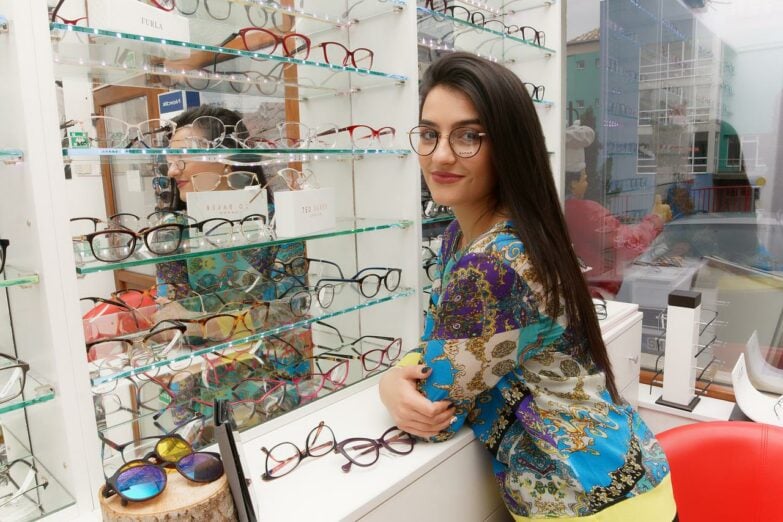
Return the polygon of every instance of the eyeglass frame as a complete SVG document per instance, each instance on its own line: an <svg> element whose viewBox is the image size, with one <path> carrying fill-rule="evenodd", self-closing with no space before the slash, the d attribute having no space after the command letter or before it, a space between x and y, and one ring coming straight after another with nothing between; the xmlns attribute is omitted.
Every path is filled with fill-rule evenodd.
<svg viewBox="0 0 783 522"><path fill-rule="evenodd" d="M318 280L315 285L316 289L320 288L322 283L355 283L359 285L359 290L362 295L367 298L373 298L380 292L381 286L381 282L388 291L392 292L399 288L401 281L401 269L397 268L381 267L367 267L360 270L353 276L349 278L342 277L338 278L323 278ZM376 291L369 295L363 292L363 281L372 276L378 277L379 280ZM392 288L389 287L388 280L389 276L394 273L397 273L399 277L398 283ZM373 270L379 270L387 272L382 276L372 273L360 277L362 273Z"/></svg>
<svg viewBox="0 0 783 522"><path fill-rule="evenodd" d="M309 432L306 438L304 453L296 444L287 441L281 442L273 446L269 450L265 447L260 448L260 451L266 455L264 466L265 471L261 476L262 480L269 481L280 478L287 475L297 468L299 464L304 458L311 457L319 457L327 455L333 451L337 444L337 441L333 431L324 421L320 421L318 425ZM297 461L292 468L281 475L272 476L269 470L269 459L276 460L272 456L273 451L277 448L284 445L290 445L297 449ZM320 434L320 430L325 428L331 435L331 446L325 453L317 455L313 454L309 443L311 435L318 430L316 437Z"/></svg>
<svg viewBox="0 0 783 522"><path fill-rule="evenodd" d="M43 512L43 508L39 502L28 498L27 494L39 488L47 489L49 482L44 476L40 485L36 479L39 473L34 463L30 463L24 458L20 458L12 461L4 468L3 473L12 484L17 488L16 492L0 497L0 510L12 503L23 495L37 505L39 511ZM27 465L29 469L21 485L17 484L15 480L11 476L10 471L11 467L18 463L23 463ZM37 482L35 486L29 487L33 481ZM4 501L2 500L6 497L11 497Z"/></svg>
<svg viewBox="0 0 783 522"><path fill-rule="evenodd" d="M332 356L349 358L354 359L358 358L361 362L365 372L373 372L379 369L381 366L390 367L391 363L398 359L402 352L402 338L396 337L373 335L364 335L346 344L344 339L339 329L323 321L316 321L317 324L333 329L337 334L340 340L340 347L329 347L318 344L314 346L325 350ZM375 348L366 352L357 350L355 345L365 339L378 339L391 342L383 348ZM368 368L366 362L367 356L374 352L381 352L381 356L377 364L373 368ZM388 355L389 349L399 340L399 352L397 356L393 358ZM348 346L355 355L336 353ZM387 365L382 362L385 355L389 362Z"/></svg>
<svg viewBox="0 0 783 522"><path fill-rule="evenodd" d="M0 367L1 371L16 369L22 373L19 377L21 385L18 393L4 397L2 396L2 392L8 388L8 392L14 381L13 376L18 372L10 371L12 378L9 379L8 383L3 383L3 387L0 390L0 404L4 404L13 400L20 396L24 393L25 389L27 373L29 372L30 366L28 363L22 360L0 352L0 357L13 363L6 366Z"/></svg>
<svg viewBox="0 0 783 522"><path fill-rule="evenodd" d="M412 149L417 155L425 157L430 156L435 152L440 143L442 138L446 137L451 150L454 155L459 158L464 159L475 157L480 152L483 142L483 138L488 137L488 132L480 132L471 127L461 126L453 129L448 133L442 133L427 125L419 125L408 131L409 139ZM470 130L476 133L479 139L478 146L473 154L467 155L462 155L457 152L452 141L452 136L455 132L461 130ZM434 147L428 154L421 154L413 144L413 136L419 128L425 128L434 131L437 135Z"/></svg>
<svg viewBox="0 0 783 522"><path fill-rule="evenodd" d="M363 467L368 467L373 465L380 459L380 449L384 447L393 453L400 455L406 455L412 452L416 442L416 439L406 432L395 426L392 426L385 431L380 438L376 439L360 437L356 437L343 440L336 445L334 451L343 455L349 461L340 468L346 473L350 472L352 464ZM366 442L370 444L375 452L375 459L370 463L361 463L353 459L348 453L345 448L348 444L356 442ZM404 452L393 449L386 439L387 435L395 431L397 431L407 436L406 441L410 441L410 449ZM365 450L364 455L370 451Z"/></svg>

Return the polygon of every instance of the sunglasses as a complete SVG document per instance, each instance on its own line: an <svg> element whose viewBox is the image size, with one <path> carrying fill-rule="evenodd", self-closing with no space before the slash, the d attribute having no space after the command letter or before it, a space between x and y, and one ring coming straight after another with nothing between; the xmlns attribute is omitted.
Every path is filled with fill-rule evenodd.
<svg viewBox="0 0 783 522"><path fill-rule="evenodd" d="M167 483L166 467L174 467L184 478L197 483L210 483L220 478L224 471L222 462L219 454L210 452L194 452L192 446L185 439L178 435L167 435L159 437L146 437L138 440L157 439L154 449L143 458L127 461L110 477L106 477L106 484L102 491L102 497L108 498L116 494L120 496L122 505L126 506L128 502L140 502L155 498L163 492ZM123 445L118 445L108 440L99 432L103 445L103 451L108 446L124 455L126 450L138 442L132 441ZM148 460L153 458L155 462Z"/></svg>

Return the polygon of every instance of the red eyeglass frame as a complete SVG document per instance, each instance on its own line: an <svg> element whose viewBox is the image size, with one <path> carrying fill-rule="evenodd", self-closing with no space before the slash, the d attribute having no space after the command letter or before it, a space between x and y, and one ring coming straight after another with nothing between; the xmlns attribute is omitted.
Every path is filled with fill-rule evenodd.
<svg viewBox="0 0 783 522"><path fill-rule="evenodd" d="M263 28L253 27L247 27L239 30L237 34L241 37L243 46L249 51L253 51L248 44L246 37L247 34L253 32L260 32L270 36L274 41L274 47L266 54L272 54L277 50L278 46L282 46L285 56L291 56L298 48L289 49L286 42L291 38L294 37L304 40L306 47L305 55L303 59L308 59L311 48L311 41L309 37L300 33L287 33L282 36Z"/></svg>
<svg viewBox="0 0 783 522"><path fill-rule="evenodd" d="M353 67L366 69L368 70L372 69L374 58L374 53L371 49L364 47L360 47L353 50L350 50L341 43L332 41L320 42L316 47L320 47L323 51L325 63L331 64L328 57L327 45L335 45L341 47L346 53L340 65L347 66L349 58ZM355 53L359 51L367 51L369 54L369 64L365 67L360 67L356 64Z"/></svg>

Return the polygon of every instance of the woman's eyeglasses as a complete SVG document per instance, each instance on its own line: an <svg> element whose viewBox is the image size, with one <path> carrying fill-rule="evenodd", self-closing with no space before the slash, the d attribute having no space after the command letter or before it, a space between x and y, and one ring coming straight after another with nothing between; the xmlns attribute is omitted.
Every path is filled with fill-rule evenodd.
<svg viewBox="0 0 783 522"><path fill-rule="evenodd" d="M385 448L395 454L404 455L411 453L415 444L415 439L409 434L396 427L391 427L384 432L379 439L363 438L351 438L341 441L334 449L349 461L340 468L345 472L349 472L353 464L363 467L368 467L374 464L379 458L381 448Z"/></svg>
<svg viewBox="0 0 783 522"><path fill-rule="evenodd" d="M10 244L10 241L6 239L0 239L0 273L3 273L4 269L5 269L7 249Z"/></svg>
<svg viewBox="0 0 783 522"><path fill-rule="evenodd" d="M0 353L0 404L9 402L22 395L25 386L27 373L29 370L29 364L16 358Z"/></svg>
<svg viewBox="0 0 783 522"><path fill-rule="evenodd" d="M441 133L431 127L425 126L416 126L408 133L411 145L415 153L421 156L428 156L434 153L442 137L446 137L450 147L454 154L461 158L469 158L475 156L480 150L483 138L487 137L487 133L479 131L473 128L465 127L459 127L454 129L449 133Z"/></svg>
<svg viewBox="0 0 783 522"><path fill-rule="evenodd" d="M334 450L336 443L336 439L332 429L322 421L311 430L306 439L304 452L292 442L282 442L269 449L262 447L261 451L266 455L265 464L265 473L261 475L263 480L271 480L279 478L293 471L304 458L311 457L318 457L326 455Z"/></svg>

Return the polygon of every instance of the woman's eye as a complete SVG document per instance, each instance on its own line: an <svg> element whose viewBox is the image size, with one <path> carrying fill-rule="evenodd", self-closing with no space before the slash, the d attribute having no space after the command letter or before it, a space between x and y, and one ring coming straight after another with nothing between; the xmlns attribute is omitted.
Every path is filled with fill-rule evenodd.
<svg viewBox="0 0 783 522"><path fill-rule="evenodd" d="M425 130L420 132L420 137L422 140L433 141L437 139L437 134L438 133L433 130Z"/></svg>
<svg viewBox="0 0 783 522"><path fill-rule="evenodd" d="M467 129L459 132L457 136L459 140L466 142L474 142L480 140L480 133L477 131Z"/></svg>

